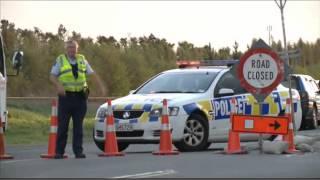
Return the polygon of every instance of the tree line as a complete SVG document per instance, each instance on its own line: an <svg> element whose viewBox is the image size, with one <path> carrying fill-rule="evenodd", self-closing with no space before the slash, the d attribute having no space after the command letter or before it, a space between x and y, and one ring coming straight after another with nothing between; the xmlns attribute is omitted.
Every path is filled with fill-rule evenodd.
<svg viewBox="0 0 320 180"><path fill-rule="evenodd" d="M117 40L112 36L108 37L101 35L94 39L90 37L82 37L81 34L73 31L70 36L67 30L63 25L58 26L56 33L44 32L35 26L33 30L27 29L16 28L14 23L8 21L3 19L1 22L1 32L4 39L5 49L5 54L7 58L7 69L10 73L11 62L9 61L15 50L20 50L24 51L24 64L19 76L15 77L9 77L8 90L8 96L55 96L54 86L49 82L49 73L56 58L59 54L64 53L64 41L68 39L75 39L79 44L79 52L85 55L90 64L100 77L106 86L108 92L107 96L122 96L128 94L129 91L136 88L142 83L154 75L162 71L169 69L176 68L176 61L182 59L186 60L203 59L207 60L224 59L239 59L243 53L238 49L240 45L236 41L232 47L224 47L216 49L209 43L202 47L197 47L191 43L186 41L178 42L175 51L175 44L169 42L163 38L159 38L152 34L148 36L136 37L127 37ZM320 62L320 37L314 42L305 42L301 39L297 42L288 45L288 49L299 49L301 53L301 59L292 62L295 72L313 75L316 79L320 79L318 71ZM276 42L272 41L271 47L277 51L284 51L280 40ZM89 82L91 96L99 96L99 89ZM254 38L247 46L248 50L257 39Z"/></svg>

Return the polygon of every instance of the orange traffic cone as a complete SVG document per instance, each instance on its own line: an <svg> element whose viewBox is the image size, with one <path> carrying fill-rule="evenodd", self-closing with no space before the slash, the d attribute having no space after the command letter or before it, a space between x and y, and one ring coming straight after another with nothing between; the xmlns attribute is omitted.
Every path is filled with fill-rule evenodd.
<svg viewBox="0 0 320 180"><path fill-rule="evenodd" d="M173 151L172 146L171 130L169 121L168 112L167 100L165 99L163 100L162 119L161 124L162 124L161 128L160 137L160 142L159 151L153 152L153 155L176 155L180 153L177 151Z"/></svg>
<svg viewBox="0 0 320 180"><path fill-rule="evenodd" d="M296 149L295 148L294 141L294 137L293 124L291 114L291 101L288 97L286 100L286 109L285 116L287 116L289 120L289 125L288 134L284 135L283 137L283 141L287 141L289 145L287 153L296 153L301 152Z"/></svg>
<svg viewBox="0 0 320 180"><path fill-rule="evenodd" d="M53 159L55 157L56 151L57 132L58 127L57 109L57 103L56 99L53 99L52 102L52 109L50 131L48 143L48 153L46 154L41 154L40 157L43 158ZM64 158L68 158L66 157L68 156L64 155L63 154Z"/></svg>
<svg viewBox="0 0 320 180"><path fill-rule="evenodd" d="M234 117L233 114L236 113L236 99L232 97L231 102L230 120L229 136L228 140L228 144L227 148L224 153L227 154L244 154L248 153L240 146L240 137L238 132L233 132L232 127L232 121Z"/></svg>
<svg viewBox="0 0 320 180"><path fill-rule="evenodd" d="M107 116L105 121L106 123L105 140L104 153L98 155L101 157L116 156L122 156L125 154L120 152L119 153L118 147L116 135L115 130L113 113L112 109L111 100L108 99L107 101L108 105L108 111Z"/></svg>
<svg viewBox="0 0 320 180"><path fill-rule="evenodd" d="M13 156L10 155L5 153L5 139L2 125L1 116L0 118L0 160L3 159L13 159Z"/></svg>

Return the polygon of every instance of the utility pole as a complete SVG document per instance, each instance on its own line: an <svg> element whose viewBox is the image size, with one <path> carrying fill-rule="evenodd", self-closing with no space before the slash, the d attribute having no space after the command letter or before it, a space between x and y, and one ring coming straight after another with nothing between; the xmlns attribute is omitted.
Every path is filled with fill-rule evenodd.
<svg viewBox="0 0 320 180"><path fill-rule="evenodd" d="M267 27L269 38L269 46L271 46L271 35L272 27L273 26L269 25Z"/></svg>
<svg viewBox="0 0 320 180"><path fill-rule="evenodd" d="M284 8L286 4L287 0L274 0L278 7L279 7L281 14L281 18L283 34L284 51L285 55L285 63L287 63L289 67L290 67L288 51L287 47L286 34L285 27L284 16L283 14ZM297 130L296 125L295 127L294 110L294 105L292 99L292 89L291 78L291 74L289 73L287 78L289 85L289 96L291 103L291 115L293 126L294 132L298 131Z"/></svg>
<svg viewBox="0 0 320 180"><path fill-rule="evenodd" d="M275 0L276 3L280 10L281 14L281 20L282 24L283 36L284 49L286 56L285 62L289 65L289 60L287 48L286 38L286 34L285 27L284 18L283 11L286 4L287 0Z"/></svg>

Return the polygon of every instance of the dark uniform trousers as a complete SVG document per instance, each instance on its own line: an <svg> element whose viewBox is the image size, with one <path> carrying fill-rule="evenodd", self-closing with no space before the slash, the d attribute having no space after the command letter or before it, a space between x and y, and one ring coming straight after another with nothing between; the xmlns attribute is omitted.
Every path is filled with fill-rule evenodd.
<svg viewBox="0 0 320 180"><path fill-rule="evenodd" d="M74 154L79 154L83 153L83 146L82 148L83 140L83 122L87 109L87 100L82 92L66 92L66 96L59 96L58 101L58 134L56 146L56 154L64 154L66 145L67 144L68 130L70 118L72 118L73 122L73 146L72 146Z"/></svg>

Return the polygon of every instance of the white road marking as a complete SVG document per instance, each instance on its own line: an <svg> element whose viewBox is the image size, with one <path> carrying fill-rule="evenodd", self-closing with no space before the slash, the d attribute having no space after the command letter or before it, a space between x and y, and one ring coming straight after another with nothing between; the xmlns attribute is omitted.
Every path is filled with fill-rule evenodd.
<svg viewBox="0 0 320 180"><path fill-rule="evenodd" d="M177 172L171 169L169 170L158 171L150 172L142 173L130 175L126 175L113 177L111 177L117 179L120 178L145 178L159 176L171 174L175 174Z"/></svg>

